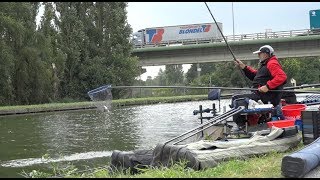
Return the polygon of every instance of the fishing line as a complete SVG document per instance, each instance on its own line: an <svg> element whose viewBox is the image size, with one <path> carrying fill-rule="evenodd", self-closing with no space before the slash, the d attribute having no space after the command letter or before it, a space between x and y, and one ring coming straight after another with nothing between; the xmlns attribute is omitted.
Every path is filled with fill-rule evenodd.
<svg viewBox="0 0 320 180"><path fill-rule="evenodd" d="M222 36L229 50L233 57L234 61L238 62L236 60L236 58L232 50L231 49L231 48L228 43L223 34L220 28L217 23L217 22L214 17L211 11L206 2L204 2L208 10L211 15L211 16L216 24L218 29ZM246 75L245 77L244 73L240 67L238 66L239 69L241 73L244 78L246 83L247 83L248 87L250 87L250 85L247 80Z"/></svg>

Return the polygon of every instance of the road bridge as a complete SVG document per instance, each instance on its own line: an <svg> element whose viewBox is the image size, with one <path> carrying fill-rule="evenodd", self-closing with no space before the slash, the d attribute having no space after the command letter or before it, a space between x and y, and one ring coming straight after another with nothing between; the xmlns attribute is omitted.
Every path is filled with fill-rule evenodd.
<svg viewBox="0 0 320 180"><path fill-rule="evenodd" d="M308 29L306 30L296 30L248 34L244 34L232 36L225 36L232 50L237 58L244 61L257 59L257 55L252 54L252 52L257 50L261 46L267 44L272 45L278 58L295 57L320 56L320 30L315 31ZM195 41L187 40L186 41L153 45L149 45L142 47L138 47L133 50L133 55L140 57L139 58L140 66L150 66L174 64L181 64L204 63L210 62L233 61L233 58L224 41L218 42L215 40L199 40Z"/></svg>

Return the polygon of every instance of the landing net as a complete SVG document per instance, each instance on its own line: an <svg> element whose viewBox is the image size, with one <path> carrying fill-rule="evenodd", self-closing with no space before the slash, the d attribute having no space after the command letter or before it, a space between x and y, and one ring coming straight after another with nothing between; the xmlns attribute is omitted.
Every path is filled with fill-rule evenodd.
<svg viewBox="0 0 320 180"><path fill-rule="evenodd" d="M101 111L108 111L111 109L112 101L111 85L106 85L99 87L88 92L87 93L90 98L93 102L96 107Z"/></svg>

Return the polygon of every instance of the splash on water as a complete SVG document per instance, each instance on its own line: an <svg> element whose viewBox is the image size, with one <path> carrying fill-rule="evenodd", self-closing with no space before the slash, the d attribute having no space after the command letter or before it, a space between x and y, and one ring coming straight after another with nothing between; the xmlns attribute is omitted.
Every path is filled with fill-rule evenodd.
<svg viewBox="0 0 320 180"><path fill-rule="evenodd" d="M66 156L59 158L35 158L19 159L7 161L2 163L0 166L5 167L21 167L30 166L38 164L43 164L55 162L71 161L80 160L98 158L105 157L109 157L113 154L112 153L111 151L96 151L98 152L94 152L78 153L74 154L67 156Z"/></svg>

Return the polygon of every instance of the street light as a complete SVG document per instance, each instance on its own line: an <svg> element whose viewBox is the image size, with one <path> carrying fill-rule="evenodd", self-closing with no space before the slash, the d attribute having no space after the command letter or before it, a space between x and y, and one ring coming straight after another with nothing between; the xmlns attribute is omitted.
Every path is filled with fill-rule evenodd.
<svg viewBox="0 0 320 180"><path fill-rule="evenodd" d="M232 3L232 13L233 27L233 40L235 40L234 26L234 14L233 1Z"/></svg>

